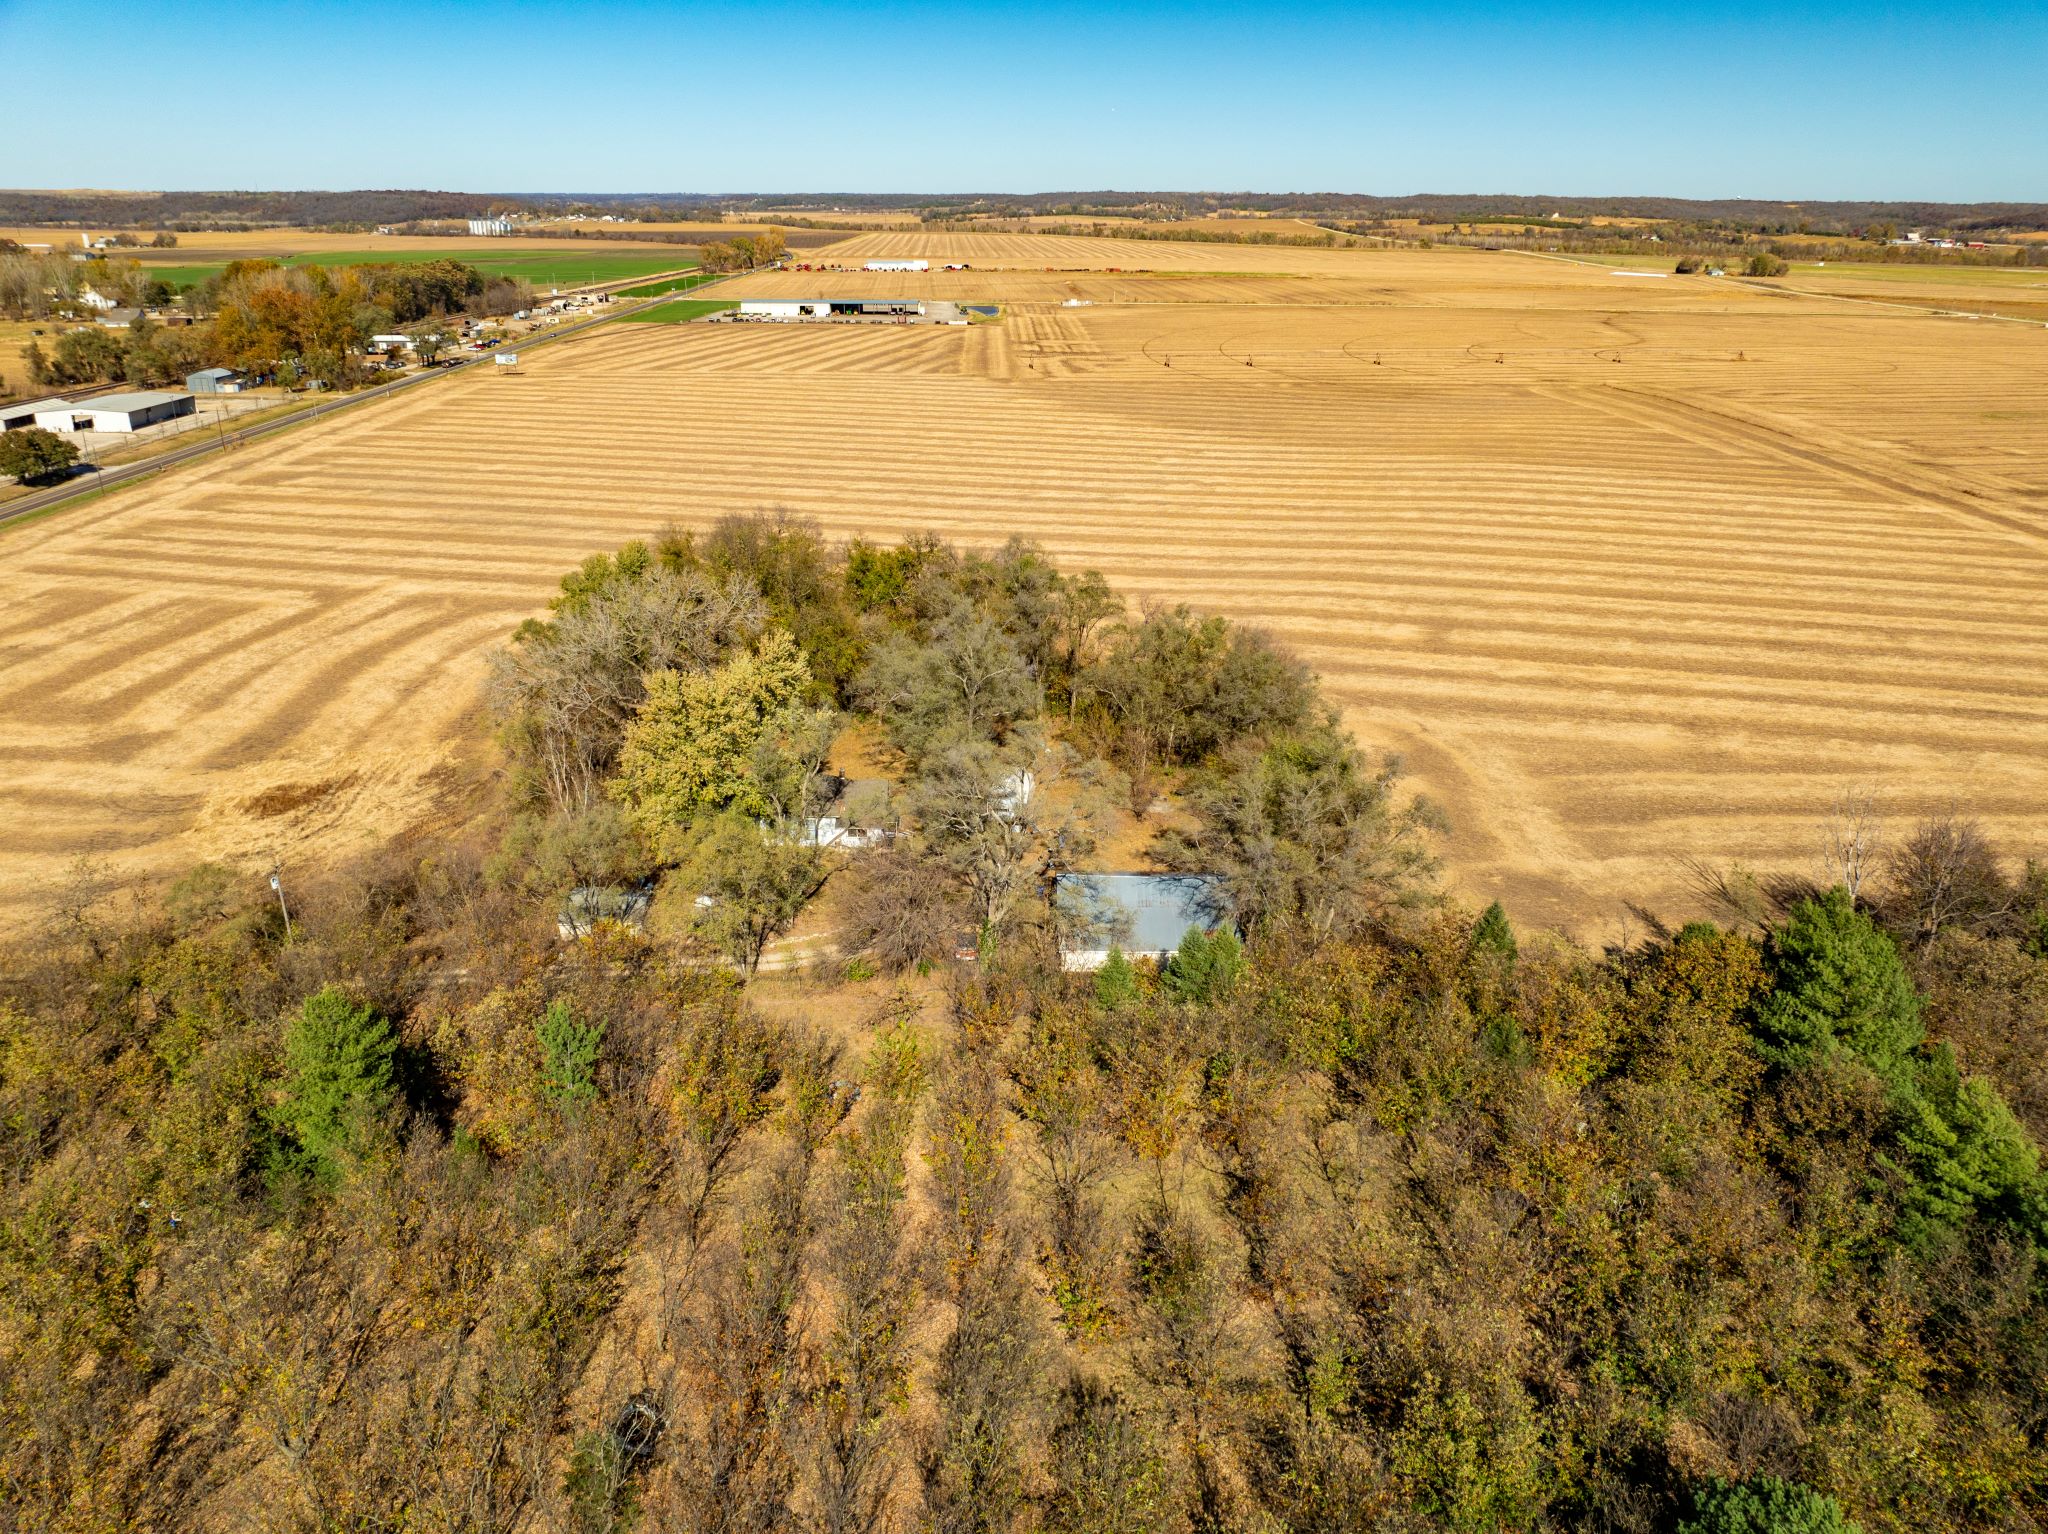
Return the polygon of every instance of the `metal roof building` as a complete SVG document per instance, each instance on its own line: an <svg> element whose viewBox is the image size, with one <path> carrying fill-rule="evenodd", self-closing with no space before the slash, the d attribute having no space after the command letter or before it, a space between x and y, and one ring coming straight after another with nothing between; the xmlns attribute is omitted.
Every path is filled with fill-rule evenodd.
<svg viewBox="0 0 2048 1534"><path fill-rule="evenodd" d="M925 307L921 301L906 299L743 299L739 311L742 316L772 319L790 319L863 318L924 315Z"/></svg>
<svg viewBox="0 0 2048 1534"><path fill-rule="evenodd" d="M50 397L44 399L0 406L0 430L11 430L29 427L36 424L36 416L45 411L54 411L70 408L70 402L60 397Z"/></svg>
<svg viewBox="0 0 2048 1534"><path fill-rule="evenodd" d="M37 411L34 424L53 431L132 432L163 421L194 414L197 409L192 394L161 391L138 391L96 397Z"/></svg>
<svg viewBox="0 0 2048 1534"><path fill-rule="evenodd" d="M1111 949L1119 949L1129 958L1148 958L1160 963L1172 956L1190 930L1204 932L1231 925L1228 899L1221 880L1208 874L1062 874L1054 880L1053 906L1059 927L1062 967L1068 970L1095 970L1107 962Z"/></svg>

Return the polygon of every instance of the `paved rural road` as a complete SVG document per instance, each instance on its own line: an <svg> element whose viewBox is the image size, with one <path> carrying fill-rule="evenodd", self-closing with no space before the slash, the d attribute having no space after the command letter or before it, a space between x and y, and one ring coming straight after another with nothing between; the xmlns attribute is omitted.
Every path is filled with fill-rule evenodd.
<svg viewBox="0 0 2048 1534"><path fill-rule="evenodd" d="M327 400L282 419L229 431L204 434L204 439L131 463L88 470L58 485L0 506L0 524L46 510L80 496L93 494L194 459L297 426L322 415L349 408L442 378L476 365L494 363L495 352L458 360L453 366L434 369ZM600 316L561 327L538 338L522 337L514 349L522 351L564 339L670 299L674 295L659 295ZM686 290L692 294L723 279L715 278ZM640 277L635 283L660 279Z"/></svg>

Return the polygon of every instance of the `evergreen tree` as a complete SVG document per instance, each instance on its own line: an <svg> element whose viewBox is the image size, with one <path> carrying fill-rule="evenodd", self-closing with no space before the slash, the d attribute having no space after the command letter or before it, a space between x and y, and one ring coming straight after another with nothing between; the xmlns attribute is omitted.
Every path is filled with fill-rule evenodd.
<svg viewBox="0 0 2048 1534"><path fill-rule="evenodd" d="M294 1141L307 1167L320 1181L335 1181L349 1157L359 1150L364 1122L387 1109L395 1098L394 1073L396 1039L389 1024L366 1006L355 1005L339 987L330 985L305 1001L285 1032L286 1096L275 1112L276 1125Z"/></svg>
<svg viewBox="0 0 2048 1534"><path fill-rule="evenodd" d="M1846 890L1837 886L1818 899L1803 901L1773 938L1771 949L1772 991L1757 1008L1755 1030L1759 1054L1770 1067L1794 1070L1836 1050L1849 1050L1893 1089L1907 1085L1915 1052L1923 1037L1919 1003L1896 945L1853 902Z"/></svg>
<svg viewBox="0 0 2048 1534"><path fill-rule="evenodd" d="M566 1110L578 1108L596 1097L595 1066L604 1032L603 1024L579 1024L567 1000L552 1001L535 1031L542 1057L541 1085L544 1095Z"/></svg>
<svg viewBox="0 0 2048 1534"><path fill-rule="evenodd" d="M1492 953L1511 963L1518 955L1518 944L1504 909L1499 901L1494 901L1485 911L1474 926L1471 937L1471 948L1474 953Z"/></svg>
<svg viewBox="0 0 2048 1534"><path fill-rule="evenodd" d="M1934 1048L1916 1070L1913 1089L1894 1098L1900 1170L1908 1177L1902 1231L1909 1242L1921 1241L1932 1227L1954 1225L1978 1213L2019 1230L2039 1244L2048 1245L2048 1183L2041 1174L2039 1151L1995 1088L1983 1080L1963 1077L1947 1044Z"/></svg>
<svg viewBox="0 0 2048 1534"><path fill-rule="evenodd" d="M1836 1500L1811 1488L1763 1475L1739 1484L1716 1479L1694 1492L1694 1516L1677 1525L1677 1534L1860 1534L1859 1526L1847 1519Z"/></svg>
<svg viewBox="0 0 2048 1534"><path fill-rule="evenodd" d="M1225 930L1210 934L1191 927L1161 977L1168 991L1182 1000L1199 1004L1215 1000L1226 994L1248 967L1240 941L1235 934Z"/></svg>
<svg viewBox="0 0 2048 1534"><path fill-rule="evenodd" d="M1093 988L1097 1003L1106 1010L1115 1010L1137 1000L1140 992L1138 975L1135 968L1119 947L1112 947L1107 959L1094 976Z"/></svg>

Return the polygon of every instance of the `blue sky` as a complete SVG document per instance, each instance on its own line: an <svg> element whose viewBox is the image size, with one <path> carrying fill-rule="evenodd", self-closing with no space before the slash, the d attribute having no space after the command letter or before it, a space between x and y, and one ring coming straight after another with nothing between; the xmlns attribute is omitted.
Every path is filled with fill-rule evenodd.
<svg viewBox="0 0 2048 1534"><path fill-rule="evenodd" d="M344 0L217 0L202 7L123 3L103 12L70 0L0 0L0 184L16 187L255 188L427 187L484 191L1243 189L2048 201L2048 1L1988 8L1908 4L1397 8L1372 5L881 3L859 6Z"/></svg>

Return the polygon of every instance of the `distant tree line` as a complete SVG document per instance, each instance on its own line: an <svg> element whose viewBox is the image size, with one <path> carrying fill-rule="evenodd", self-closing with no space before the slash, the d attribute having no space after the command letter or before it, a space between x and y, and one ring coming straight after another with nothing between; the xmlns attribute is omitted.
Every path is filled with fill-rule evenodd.
<svg viewBox="0 0 2048 1534"><path fill-rule="evenodd" d="M1027 193L764 193L711 197L584 194L543 198L425 191L64 193L0 191L0 224L204 229L279 226L364 228L423 220L460 220L506 213L611 215L640 222L717 222L731 214L749 221L784 210L829 223L832 212L897 211L940 219L1115 216L1168 221L1241 213L1299 217L1321 222L1415 219L1436 223L1514 219L1621 217L1676 223L1711 222L1758 234L1814 233L1848 235L1879 223L1976 234L2048 228L2048 203L1941 203L1910 201L1803 201L1795 206L1768 200L1606 196L1425 194L1388 196L1325 192L1067 191Z"/></svg>

